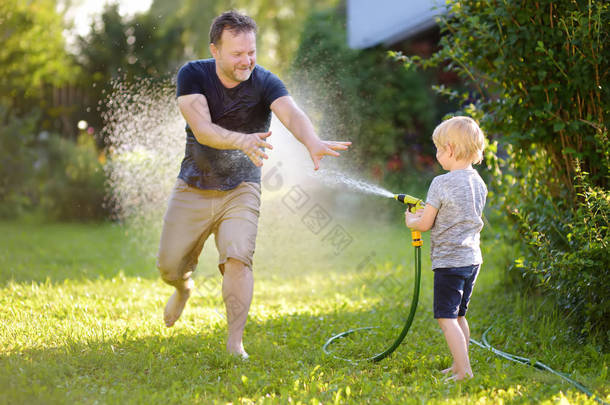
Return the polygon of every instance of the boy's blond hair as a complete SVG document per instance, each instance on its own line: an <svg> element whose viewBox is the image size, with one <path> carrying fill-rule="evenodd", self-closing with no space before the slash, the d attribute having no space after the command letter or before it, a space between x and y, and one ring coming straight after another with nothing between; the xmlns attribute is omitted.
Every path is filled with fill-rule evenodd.
<svg viewBox="0 0 610 405"><path fill-rule="evenodd" d="M439 149L445 149L447 145L451 145L454 152L456 160L468 160L472 163L480 163L483 157L482 153L485 146L485 138L483 132L472 118L464 116L456 116L444 121L435 128L432 136L435 146Z"/></svg>

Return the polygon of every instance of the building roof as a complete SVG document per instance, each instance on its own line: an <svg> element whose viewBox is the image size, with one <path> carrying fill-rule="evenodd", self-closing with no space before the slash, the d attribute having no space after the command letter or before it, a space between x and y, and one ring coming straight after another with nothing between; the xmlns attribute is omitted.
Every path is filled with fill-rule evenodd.
<svg viewBox="0 0 610 405"><path fill-rule="evenodd" d="M359 49L371 47L382 43L387 46L413 36L436 25L435 18L439 15L447 13L448 8L446 0L347 0L347 15L348 45L352 48Z"/></svg>

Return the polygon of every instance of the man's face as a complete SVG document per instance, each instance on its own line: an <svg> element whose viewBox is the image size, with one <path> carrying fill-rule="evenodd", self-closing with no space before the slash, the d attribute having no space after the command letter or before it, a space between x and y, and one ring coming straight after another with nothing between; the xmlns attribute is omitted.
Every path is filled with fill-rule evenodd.
<svg viewBox="0 0 610 405"><path fill-rule="evenodd" d="M210 44L210 49L216 61L216 67L217 73L223 84L227 87L236 87L240 82L248 80L256 64L256 36L253 31L236 33L228 30L223 30L219 44Z"/></svg>

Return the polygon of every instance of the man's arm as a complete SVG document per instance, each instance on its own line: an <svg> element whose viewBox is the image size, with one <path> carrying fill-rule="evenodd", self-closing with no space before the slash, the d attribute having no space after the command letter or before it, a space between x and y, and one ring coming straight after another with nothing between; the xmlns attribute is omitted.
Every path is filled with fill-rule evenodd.
<svg viewBox="0 0 610 405"><path fill-rule="evenodd" d="M268 144L265 140L272 132L247 134L231 131L223 128L217 125L212 122L207 100L203 94L191 94L178 97L177 102L179 108L182 114L192 131L197 141L202 144L217 149L238 149L243 151L255 165L262 166L262 159L267 159L268 157L260 148L266 148L273 149L272 145Z"/></svg>
<svg viewBox="0 0 610 405"><path fill-rule="evenodd" d="M318 170L320 161L325 155L335 156L339 156L338 150L347 150L351 142L322 141L316 134L312 124L310 120L307 116L296 104L290 95L277 98L271 105L270 108L283 124L308 150L314 165L314 169Z"/></svg>

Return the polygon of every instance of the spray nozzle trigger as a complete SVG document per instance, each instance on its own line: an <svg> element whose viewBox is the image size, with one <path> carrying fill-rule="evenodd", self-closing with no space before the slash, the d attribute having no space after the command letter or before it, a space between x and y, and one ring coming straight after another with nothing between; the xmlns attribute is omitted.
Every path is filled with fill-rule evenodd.
<svg viewBox="0 0 610 405"><path fill-rule="evenodd" d="M418 210L423 209L425 204L421 199L405 194L398 194L393 197L398 201L401 202L406 205L407 205L410 212L414 212Z"/></svg>

